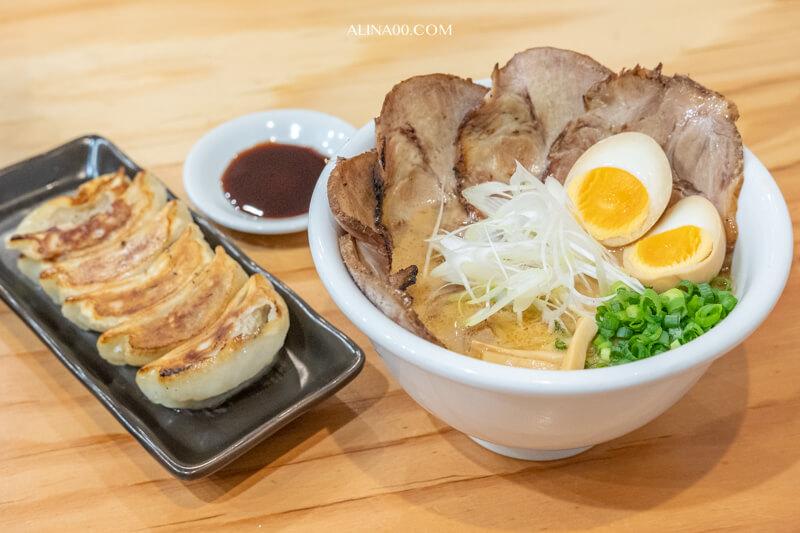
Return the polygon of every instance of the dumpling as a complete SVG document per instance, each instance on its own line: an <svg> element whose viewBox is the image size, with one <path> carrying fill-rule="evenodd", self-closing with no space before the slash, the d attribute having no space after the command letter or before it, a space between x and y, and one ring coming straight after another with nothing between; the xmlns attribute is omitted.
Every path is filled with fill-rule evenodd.
<svg viewBox="0 0 800 533"><path fill-rule="evenodd" d="M123 225L130 215L131 207L125 200L124 196L131 183L124 173L124 169L120 169L117 173L104 175L89 181L80 186L74 196L61 196L47 201L29 213L21 222L7 241L8 248L16 249L31 259L52 259L70 251L81 249L100 242L111 232Z"/></svg>
<svg viewBox="0 0 800 533"><path fill-rule="evenodd" d="M103 331L120 324L137 312L159 302L175 292L191 278L192 274L210 262L214 255L197 226L193 223L184 229L180 237L157 257L155 261L143 272L129 278L109 283L102 288L82 295L67 298L62 307L62 314L81 328L98 331Z"/></svg>
<svg viewBox="0 0 800 533"><path fill-rule="evenodd" d="M289 327L288 307L267 279L257 274L252 276L231 302L221 317L203 334L141 368L136 374L136 382L145 395L153 402L172 408L199 408L217 405L255 379L270 367L284 343Z"/></svg>
<svg viewBox="0 0 800 533"><path fill-rule="evenodd" d="M191 215L187 207L180 201L174 200L165 205L155 218L140 225L134 233L115 238L113 243L96 249L93 254L81 254L75 257L71 255L65 259L54 263L52 267L42 272L39 278L40 283L45 292L57 303L62 304L67 298L101 288L108 282L126 278L143 270L167 247L177 239L188 224L192 222Z"/></svg>
<svg viewBox="0 0 800 533"><path fill-rule="evenodd" d="M41 205L26 216L8 240L8 247L19 250L26 257L33 260L53 260L65 254L73 253L100 245L116 234L132 228L142 221L146 220L166 204L166 190L156 177L144 172L139 173L132 183L121 170L116 174L102 176L85 183L79 188L75 197L63 196L55 198Z"/></svg>
<svg viewBox="0 0 800 533"><path fill-rule="evenodd" d="M193 275L191 279L177 291L164 300L136 314L125 322L108 330L99 337L97 347L101 356L111 363L141 366L163 355L184 342L204 332L222 313L230 301L247 280L247 275L238 263L225 253L221 247L217 247L215 255L211 262Z"/></svg>
<svg viewBox="0 0 800 533"><path fill-rule="evenodd" d="M22 251L17 265L27 277L38 282L41 273L51 268L57 262L96 254L113 247L153 219L166 204L166 189L158 179L146 172L140 172L125 191L122 201L117 203L119 209L123 211L120 217L126 213L124 221L114 229L109 226L103 226L98 219L62 231L59 225L53 225L44 218L51 210L40 211L37 217L38 208L23 221L9 240L8 246ZM49 228L42 234L20 234L20 228L36 228L36 224ZM69 207L62 206L55 219L62 220L68 218ZM89 187L100 178L86 183L83 187ZM45 242L47 247L36 252L38 245L45 246ZM61 197L50 201L55 202L68 197ZM37 219L35 223L30 219Z"/></svg>

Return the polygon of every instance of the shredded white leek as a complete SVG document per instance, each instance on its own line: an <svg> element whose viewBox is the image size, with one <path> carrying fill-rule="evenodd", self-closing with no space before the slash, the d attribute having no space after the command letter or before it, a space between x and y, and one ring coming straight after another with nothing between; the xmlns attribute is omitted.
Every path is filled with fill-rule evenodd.
<svg viewBox="0 0 800 533"><path fill-rule="evenodd" d="M593 317L595 308L606 299L583 294L578 288L593 286L589 278L596 281L602 294L606 293L613 283L621 281L633 290L641 292L645 289L639 282L622 271L608 250L587 233L572 213L572 204L562 185L552 177L542 183L519 164L509 183L488 182L465 189L463 193L466 200L482 212L486 218L452 232L439 234L430 240L433 250L441 254L443 261L430 273L452 283L462 285L471 298L470 303L483 305L482 309L467 319L467 326L478 324L509 304L518 315L532 306L541 312L543 320L553 328L557 321L563 325L563 315Z"/></svg>

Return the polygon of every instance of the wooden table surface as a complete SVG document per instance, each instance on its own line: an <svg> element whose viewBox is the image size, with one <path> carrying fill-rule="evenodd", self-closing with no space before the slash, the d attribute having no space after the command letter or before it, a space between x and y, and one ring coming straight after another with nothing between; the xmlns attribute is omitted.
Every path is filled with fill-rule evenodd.
<svg viewBox="0 0 800 533"><path fill-rule="evenodd" d="M218 530L358 531L575 530L614 531L800 531L797 495L800 485L800 345L798 341L800 278L795 265L783 298L759 330L715 365L680 402L647 426L567 460L535 464L506 458L484 450L416 405L391 377L366 340L332 303L314 269L304 233L269 238L232 234L250 256L277 275L367 351L367 363L350 385L217 474L191 482L177 481L160 467L5 305L0 304L0 525L2 531ZM774 174L797 221L800 198L800 2L701 1L600 3L595 1L446 3L433 0L386 5L364 0L342 3L142 0L20 1L0 1L0 166L5 166L89 132L105 134L182 196L181 169L187 151L205 131L236 116L265 109L301 107L326 111L359 126L375 116L391 85L416 73L447 72L478 78L487 77L495 64L530 46L553 45L588 53L612 69L663 62L665 73L686 73L737 102L743 139ZM428 24L451 26L451 35L406 37L359 35L357 25Z"/></svg>

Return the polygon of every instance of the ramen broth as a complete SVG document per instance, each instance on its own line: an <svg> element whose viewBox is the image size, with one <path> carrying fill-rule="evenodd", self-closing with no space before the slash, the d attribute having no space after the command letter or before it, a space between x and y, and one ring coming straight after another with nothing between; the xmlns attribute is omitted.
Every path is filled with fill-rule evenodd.
<svg viewBox="0 0 800 533"><path fill-rule="evenodd" d="M554 344L559 335L541 320L541 313L532 307L518 315L509 308L503 309L477 325L470 327L465 325L466 319L481 309L481 305L469 303L470 295L466 293L463 286L450 284L429 273L442 261L435 255L428 258L428 239L434 234L439 216L439 206L430 204L416 212L415 216L410 220L394 243L392 252L393 272L411 265L419 265L416 282L406 290L413 298L413 308L427 329L449 349L476 358L481 358L481 352L472 347L472 340L492 345L521 350L538 350L555 351ZM518 367L517 357L508 357L505 363ZM567 324L568 329L575 324Z"/></svg>

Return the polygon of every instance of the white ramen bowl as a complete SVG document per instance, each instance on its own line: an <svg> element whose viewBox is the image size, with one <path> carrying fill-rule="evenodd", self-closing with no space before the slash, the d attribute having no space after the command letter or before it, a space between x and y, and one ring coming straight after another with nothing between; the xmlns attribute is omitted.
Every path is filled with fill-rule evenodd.
<svg viewBox="0 0 800 533"><path fill-rule="evenodd" d="M231 161L241 152L262 143L273 142L308 147L328 158L338 151L356 130L353 126L336 117L316 111L300 109L278 109L245 115L221 124L204 135L190 150L183 167L183 180L186 192L194 205L206 215L219 224L239 231L256 234L281 234L305 230L308 223L308 213L286 218L265 218L252 215L238 209L226 198L222 187L221 178Z"/></svg>
<svg viewBox="0 0 800 533"><path fill-rule="evenodd" d="M643 426L673 405L691 388L715 360L739 344L761 324L776 304L787 280L793 253L792 225L784 199L770 173L747 148L744 154L744 185L740 195L738 213L739 236L733 259L732 272L734 292L739 299L737 307L717 326L694 341L669 352L648 359L614 367L566 372L515 368L477 360L434 345L399 326L383 314L360 292L344 265L336 242L341 230L329 209L326 185L335 160L324 168L311 201L308 235L316 269L335 303L368 338L389 370L413 399L428 411L492 451L512 457L531 460L547 460L568 457ZM376 147L373 122L360 129L337 155L348 158Z"/></svg>

